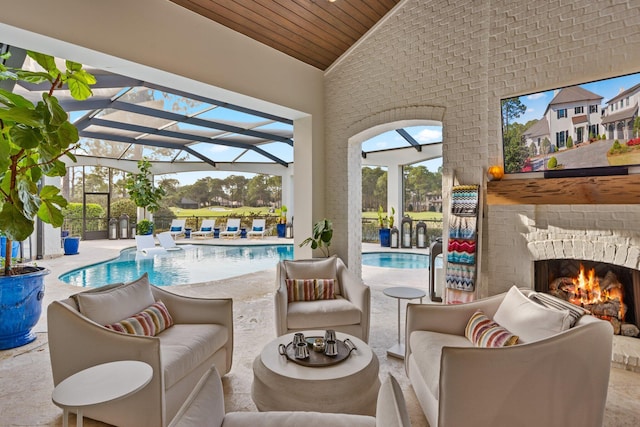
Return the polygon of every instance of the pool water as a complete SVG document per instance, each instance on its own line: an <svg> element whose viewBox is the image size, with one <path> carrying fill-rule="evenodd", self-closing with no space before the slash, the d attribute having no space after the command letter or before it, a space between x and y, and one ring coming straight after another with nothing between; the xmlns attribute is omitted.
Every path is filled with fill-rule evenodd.
<svg viewBox="0 0 640 427"><path fill-rule="evenodd" d="M362 265L388 268L415 269L428 269L430 256L427 254L400 252L374 252L370 253L362 253ZM438 267L442 267L442 257L436 257L435 264Z"/></svg>
<svg viewBox="0 0 640 427"><path fill-rule="evenodd" d="M118 258L74 270L59 276L60 280L69 284L82 287L98 287L111 283L125 282L135 280L147 271L151 283L158 286L166 286L195 283L223 279L264 270L275 267L280 260L293 259L293 245L259 245L237 246L194 245L185 249L145 255L138 253L135 248L123 250Z"/></svg>

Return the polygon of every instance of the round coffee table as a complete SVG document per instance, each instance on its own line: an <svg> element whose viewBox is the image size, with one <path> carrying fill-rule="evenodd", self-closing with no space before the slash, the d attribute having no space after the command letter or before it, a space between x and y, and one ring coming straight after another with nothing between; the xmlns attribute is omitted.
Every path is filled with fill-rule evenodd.
<svg viewBox="0 0 640 427"><path fill-rule="evenodd" d="M144 362L127 360L106 363L94 366L78 372L65 379L56 386L52 394L52 402L63 409L63 426L68 427L68 411L75 409L77 413L76 425L79 427L83 425L82 409L87 407L117 400L128 396L138 391L144 387L152 380L153 370L151 366Z"/></svg>
<svg viewBox="0 0 640 427"><path fill-rule="evenodd" d="M337 338L341 340L350 339L357 348L347 359L334 365L322 367L309 367L300 365L279 354L278 347L281 343L285 345L293 341L293 334L284 335L268 343L253 363L254 378L252 386L252 398L259 411L311 411L333 413L345 413L365 415L375 415L376 403L380 382L378 377L379 367L378 359L369 346L360 339L337 331ZM305 337L324 336L325 330L303 331Z"/></svg>

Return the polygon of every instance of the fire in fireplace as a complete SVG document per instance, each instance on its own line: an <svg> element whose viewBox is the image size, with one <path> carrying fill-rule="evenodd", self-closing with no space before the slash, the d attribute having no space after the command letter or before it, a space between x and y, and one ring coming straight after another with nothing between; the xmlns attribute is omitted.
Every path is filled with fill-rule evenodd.
<svg viewBox="0 0 640 427"><path fill-rule="evenodd" d="M535 270L537 291L545 292L584 308L595 316L609 321L614 329L614 333L629 336L640 336L640 329L637 320L640 302L640 276L639 272L622 267L609 264L566 259L564 260L554 260L536 261Z"/></svg>

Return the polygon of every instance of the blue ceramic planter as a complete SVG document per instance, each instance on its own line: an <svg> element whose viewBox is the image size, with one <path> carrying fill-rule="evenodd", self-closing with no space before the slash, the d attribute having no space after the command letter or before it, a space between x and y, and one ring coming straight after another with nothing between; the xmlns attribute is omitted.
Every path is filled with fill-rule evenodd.
<svg viewBox="0 0 640 427"><path fill-rule="evenodd" d="M382 247L390 247L390 229L388 228L380 228L379 231L379 235L380 243Z"/></svg>
<svg viewBox="0 0 640 427"><path fill-rule="evenodd" d="M30 343L37 337L31 330L39 320L42 309L42 300L44 296L44 276L50 273L50 270L40 267L27 267L35 270L30 273L11 276L0 276L0 350L18 347Z"/></svg>

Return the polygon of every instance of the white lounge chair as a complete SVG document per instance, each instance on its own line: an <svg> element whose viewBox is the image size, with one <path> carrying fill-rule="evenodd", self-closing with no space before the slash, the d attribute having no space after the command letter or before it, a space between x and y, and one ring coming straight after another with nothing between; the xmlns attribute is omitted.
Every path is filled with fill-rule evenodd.
<svg viewBox="0 0 640 427"><path fill-rule="evenodd" d="M265 231L266 227L266 220L264 219L254 219L252 225L251 229L247 232L247 236L250 238L264 238Z"/></svg>
<svg viewBox="0 0 640 427"><path fill-rule="evenodd" d="M157 237L160 244L164 250L169 251L179 250L193 247L195 245L186 245L182 244L178 246L169 232L161 232L163 233L158 233L156 237Z"/></svg>
<svg viewBox="0 0 640 427"><path fill-rule="evenodd" d="M240 227L241 220L237 218L229 218L227 222L225 230L220 232L220 238L235 238L239 236L241 232Z"/></svg>
<svg viewBox="0 0 640 427"><path fill-rule="evenodd" d="M185 234L185 228L186 220L174 219L176 220L172 220L172 221L169 232L174 240L178 237Z"/></svg>
<svg viewBox="0 0 640 427"><path fill-rule="evenodd" d="M153 235L149 234L149 235L135 235L136 242L137 252L142 254L142 259L146 259L146 256L167 252L164 248L156 246L156 243ZM136 254L136 258L138 258L138 254Z"/></svg>
<svg viewBox="0 0 640 427"><path fill-rule="evenodd" d="M196 237L200 237L204 238L209 237L213 237L214 234L215 220L207 219L202 222L199 230L191 232L191 234L194 238Z"/></svg>

